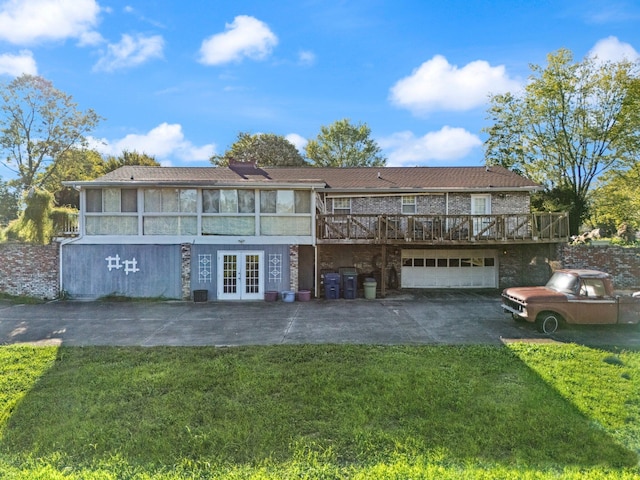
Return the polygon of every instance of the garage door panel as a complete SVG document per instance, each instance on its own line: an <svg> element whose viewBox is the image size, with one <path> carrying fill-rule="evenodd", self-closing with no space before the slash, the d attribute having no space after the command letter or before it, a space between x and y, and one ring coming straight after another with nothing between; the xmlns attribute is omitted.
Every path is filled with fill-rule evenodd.
<svg viewBox="0 0 640 480"><path fill-rule="evenodd" d="M498 283L496 251L492 250L403 250L402 257L401 284L402 288L496 288Z"/></svg>

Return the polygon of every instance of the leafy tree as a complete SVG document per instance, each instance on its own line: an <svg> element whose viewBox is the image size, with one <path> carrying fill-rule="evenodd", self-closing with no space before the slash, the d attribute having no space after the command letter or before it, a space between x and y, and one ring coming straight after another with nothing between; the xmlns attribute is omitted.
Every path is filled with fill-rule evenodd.
<svg viewBox="0 0 640 480"><path fill-rule="evenodd" d="M4 154L3 164L18 174L17 185L23 191L42 186L55 171L59 160L63 154L73 148L79 148L85 144L85 135L98 124L100 118L91 108L85 112L79 111L71 96L55 88L51 82L41 77L25 74L16 78L9 84L0 86L0 96L2 100L0 107L0 149Z"/></svg>
<svg viewBox="0 0 640 480"><path fill-rule="evenodd" d="M640 162L636 162L631 168L623 171L614 170L606 173L599 180L593 195L591 221L592 226L605 229L609 233L615 233L621 225L626 224L636 230L640 230Z"/></svg>
<svg viewBox="0 0 640 480"><path fill-rule="evenodd" d="M637 77L638 65L626 61L601 63L590 57L574 63L571 52L563 49L549 55L546 68L532 64L530 80L522 92L493 95L488 113L493 125L483 130L490 135L485 143L486 163L502 165L518 172L544 185L548 194L559 193L563 196L569 193L570 230L575 234L588 215L590 189L596 177L609 170L631 164L640 155L640 81ZM567 202L563 197L558 203Z"/></svg>
<svg viewBox="0 0 640 480"><path fill-rule="evenodd" d="M0 225L5 225L18 216L18 196L16 190L10 186L7 182L0 180Z"/></svg>
<svg viewBox="0 0 640 480"><path fill-rule="evenodd" d="M320 167L348 167L381 166L386 165L386 158L382 155L380 147L370 136L371 132L370 128L365 124L352 125L348 119L341 119L328 126L322 126L320 134L314 140L309 140L305 148L306 156L313 162L313 166Z"/></svg>
<svg viewBox="0 0 640 480"><path fill-rule="evenodd" d="M79 208L79 194L76 189L62 185L62 181L81 180L92 180L104 174L105 172L105 162L100 154L93 150L70 149L59 156L55 166L51 165L48 167L54 170L46 179L43 183L43 187L54 195L55 205L64 205Z"/></svg>
<svg viewBox="0 0 640 480"><path fill-rule="evenodd" d="M38 244L49 244L54 232L53 221L51 216L53 203L53 195L45 190L33 188L26 194L24 199L26 206L18 218L10 223L6 230L6 235L8 239Z"/></svg>
<svg viewBox="0 0 640 480"><path fill-rule="evenodd" d="M254 162L258 165L263 166L288 166L299 167L308 165L295 146L284 137L276 134L253 134L241 132L232 146L222 155L214 155L210 160L215 166L227 166L231 160L246 162Z"/></svg>
<svg viewBox="0 0 640 480"><path fill-rule="evenodd" d="M104 161L103 171L100 175L105 174L124 166L160 166L160 163L152 156L135 151L124 150L120 156L116 157L111 156L107 158L105 162Z"/></svg>

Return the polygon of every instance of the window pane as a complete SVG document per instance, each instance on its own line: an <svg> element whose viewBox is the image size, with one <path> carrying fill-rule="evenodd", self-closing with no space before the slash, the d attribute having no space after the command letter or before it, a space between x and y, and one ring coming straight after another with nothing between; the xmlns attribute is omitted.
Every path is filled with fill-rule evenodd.
<svg viewBox="0 0 640 480"><path fill-rule="evenodd" d="M264 191L262 190L260 194L261 202L260 208L262 213L276 213L276 207L277 191L273 190L268 190Z"/></svg>
<svg viewBox="0 0 640 480"><path fill-rule="evenodd" d="M121 192L121 212L137 212L137 190L133 189L123 189Z"/></svg>
<svg viewBox="0 0 640 480"><path fill-rule="evenodd" d="M488 257L484 259L484 266L488 267L492 267L495 266L495 259L492 257Z"/></svg>
<svg viewBox="0 0 640 480"><path fill-rule="evenodd" d="M278 190L277 195L277 213L295 213L294 202L294 194L293 190Z"/></svg>
<svg viewBox="0 0 640 480"><path fill-rule="evenodd" d="M174 216L158 217L146 216L143 221L144 235L196 235L197 226L197 221L196 217L186 216Z"/></svg>
<svg viewBox="0 0 640 480"><path fill-rule="evenodd" d="M255 235L255 217L240 216L211 216L211 217L202 217L202 235Z"/></svg>
<svg viewBox="0 0 640 480"><path fill-rule="evenodd" d="M295 213L311 213L311 201L310 192L306 191L295 191Z"/></svg>
<svg viewBox="0 0 640 480"><path fill-rule="evenodd" d="M86 212L102 212L102 189L88 189L86 192Z"/></svg>
<svg viewBox="0 0 640 480"><path fill-rule="evenodd" d="M178 189L173 189L165 188L161 190L161 195L162 199L161 210L163 212L179 212L179 194Z"/></svg>
<svg viewBox="0 0 640 480"><path fill-rule="evenodd" d="M282 235L290 235L307 236L311 235L311 217L263 217L261 220L261 235L271 235L275 236Z"/></svg>
<svg viewBox="0 0 640 480"><path fill-rule="evenodd" d="M238 213L238 199L236 190L220 190L220 213Z"/></svg>
<svg viewBox="0 0 640 480"><path fill-rule="evenodd" d="M442 268L443 267L447 267L448 264L447 259L443 259L441 258L437 260L437 266Z"/></svg>
<svg viewBox="0 0 640 480"><path fill-rule="evenodd" d="M161 197L161 193L160 189L149 189L144 191L144 212L160 212L162 203Z"/></svg>
<svg viewBox="0 0 640 480"><path fill-rule="evenodd" d="M424 267L424 259L422 258L414 258L414 266L417 267Z"/></svg>
<svg viewBox="0 0 640 480"><path fill-rule="evenodd" d="M470 267L472 266L471 259L469 258L465 258L461 259L461 266L464 267Z"/></svg>
<svg viewBox="0 0 640 480"><path fill-rule="evenodd" d="M103 189L104 212L120 212L120 204L121 196L120 189L112 188Z"/></svg>
<svg viewBox="0 0 640 480"><path fill-rule="evenodd" d="M185 189L180 191L179 195L180 197L180 212L187 212L189 213L196 212L197 198L197 191L194 189Z"/></svg>
<svg viewBox="0 0 640 480"><path fill-rule="evenodd" d="M251 190L238 190L238 213L255 213L255 191Z"/></svg>
<svg viewBox="0 0 640 480"><path fill-rule="evenodd" d="M413 266L413 259L411 258L404 258L403 261L403 266L408 267L409 267Z"/></svg>
<svg viewBox="0 0 640 480"><path fill-rule="evenodd" d="M202 190L203 204L203 213L219 213L220 190Z"/></svg>
<svg viewBox="0 0 640 480"><path fill-rule="evenodd" d="M86 235L137 235L138 221L137 216L132 217L128 216L87 216L85 222Z"/></svg>
<svg viewBox="0 0 640 480"><path fill-rule="evenodd" d="M460 259L456 258L450 258L449 261L449 267L459 267L460 265Z"/></svg>
<svg viewBox="0 0 640 480"><path fill-rule="evenodd" d="M427 258L426 261L426 267L435 267L436 265L436 259L432 258Z"/></svg>

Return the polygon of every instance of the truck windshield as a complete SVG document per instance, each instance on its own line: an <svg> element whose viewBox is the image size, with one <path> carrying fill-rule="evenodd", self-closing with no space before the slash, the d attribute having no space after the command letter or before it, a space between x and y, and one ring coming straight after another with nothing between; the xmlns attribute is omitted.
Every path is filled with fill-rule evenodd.
<svg viewBox="0 0 640 480"><path fill-rule="evenodd" d="M547 281L546 287L553 290L564 293L576 293L578 285L578 280L575 276L564 273L556 272L552 276L548 282Z"/></svg>

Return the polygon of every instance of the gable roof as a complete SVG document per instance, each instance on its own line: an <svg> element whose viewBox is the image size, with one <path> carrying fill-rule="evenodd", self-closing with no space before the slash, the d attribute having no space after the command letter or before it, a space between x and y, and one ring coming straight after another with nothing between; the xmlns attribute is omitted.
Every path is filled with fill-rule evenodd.
<svg viewBox="0 0 640 480"><path fill-rule="evenodd" d="M87 187L96 186L138 186L142 185L173 186L221 187L242 186L293 186L322 188L346 192L369 191L426 191L485 190L519 190L534 191L540 188L538 184L509 170L499 166L484 167L365 167L343 168L289 167L257 167L252 164L234 165L230 167L166 167L124 166L93 181L81 182L65 182L66 184Z"/></svg>

